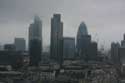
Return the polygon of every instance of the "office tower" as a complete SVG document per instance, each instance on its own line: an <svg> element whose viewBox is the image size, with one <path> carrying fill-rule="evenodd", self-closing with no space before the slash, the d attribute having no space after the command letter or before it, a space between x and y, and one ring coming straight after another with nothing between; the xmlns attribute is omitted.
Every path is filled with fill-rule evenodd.
<svg viewBox="0 0 125 83"><path fill-rule="evenodd" d="M75 38L69 37L64 37L63 40L63 57L64 59L73 58L75 57Z"/></svg>
<svg viewBox="0 0 125 83"><path fill-rule="evenodd" d="M121 46L125 48L125 33L123 39L121 42Z"/></svg>
<svg viewBox="0 0 125 83"><path fill-rule="evenodd" d="M121 47L119 49L119 53L122 65L123 64L125 64L125 35L124 33L123 40L121 42Z"/></svg>
<svg viewBox="0 0 125 83"><path fill-rule="evenodd" d="M119 64L120 60L119 52L120 44L118 43L114 43L114 41L111 45L111 55L112 63L115 64Z"/></svg>
<svg viewBox="0 0 125 83"><path fill-rule="evenodd" d="M125 64L125 48L124 47L120 47L118 53L120 58L120 62L121 64Z"/></svg>
<svg viewBox="0 0 125 83"><path fill-rule="evenodd" d="M35 66L39 65L40 61L41 61L42 49L42 23L39 17L37 16L35 16L34 21L31 25L30 23L29 32L29 48L30 62L31 65Z"/></svg>
<svg viewBox="0 0 125 83"><path fill-rule="evenodd" d="M98 46L96 42L91 42L88 46L87 51L86 49L87 53L86 51L87 55L87 59L90 61L97 61L98 56L97 58L97 56Z"/></svg>
<svg viewBox="0 0 125 83"><path fill-rule="evenodd" d="M88 33L87 28L84 22L82 22L79 27L77 34L77 42L76 46L77 50L77 55L85 60L86 60L88 55L87 56L87 51L89 46L91 43L91 37Z"/></svg>
<svg viewBox="0 0 125 83"><path fill-rule="evenodd" d="M15 38L15 42L14 42L16 49L16 51L25 51L26 43L25 44L25 39L23 38Z"/></svg>
<svg viewBox="0 0 125 83"><path fill-rule="evenodd" d="M62 63L63 53L63 24L61 20L61 15L59 14L54 14L52 19L51 20L51 49L50 47L51 53L51 57L50 58L55 61L59 63L60 65Z"/></svg>
<svg viewBox="0 0 125 83"><path fill-rule="evenodd" d="M4 46L4 50L7 51L15 51L16 49L14 44L5 44Z"/></svg>

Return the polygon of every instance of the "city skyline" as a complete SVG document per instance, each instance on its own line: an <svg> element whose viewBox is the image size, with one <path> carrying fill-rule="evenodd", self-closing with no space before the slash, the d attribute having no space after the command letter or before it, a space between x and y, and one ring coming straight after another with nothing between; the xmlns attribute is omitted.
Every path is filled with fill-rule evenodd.
<svg viewBox="0 0 125 83"><path fill-rule="evenodd" d="M59 1L55 0L51 1L47 0L35 0L37 1L29 0L18 1L14 0L8 1L10 0L3 0L5 1L0 1L0 12L1 10L0 19L1 17L0 24L1 29L0 33L0 37L1 41L0 42L6 44L4 43L12 42L15 37L24 37L27 41L28 37L28 26L31 22L34 15L37 14L38 14L43 22L43 41L44 45L48 45L50 41L49 42L50 36L50 19L54 13L60 13L62 16L62 20L64 23L64 37L67 36L72 37L76 37L77 30L79 25L82 21L84 21L88 29L89 34L91 34L93 39L91 40L97 41L99 38L99 46L100 48L100 44L104 44L104 46L110 48L110 45L112 41L118 41L122 40L122 33L123 35L125 30L124 28L125 24L124 15L125 11L123 2L125 1L121 0L108 0L104 1L94 0L93 1L87 0L81 0L73 1L61 0ZM20 3L24 4L23 6L21 5L20 4Z"/></svg>
<svg viewBox="0 0 125 83"><path fill-rule="evenodd" d="M125 4L124 6L125 0L0 0L0 83L125 83Z"/></svg>

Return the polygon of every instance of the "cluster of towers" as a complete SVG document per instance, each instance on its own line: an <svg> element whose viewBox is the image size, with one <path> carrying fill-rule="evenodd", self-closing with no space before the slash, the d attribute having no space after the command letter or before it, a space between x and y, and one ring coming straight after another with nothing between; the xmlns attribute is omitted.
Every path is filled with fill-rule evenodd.
<svg viewBox="0 0 125 83"><path fill-rule="evenodd" d="M74 38L64 37L63 36L63 22L61 20L61 14L54 14L52 18L51 19L51 34L50 52L50 59L55 62L59 62L57 63L62 64L64 56L67 57L69 57L65 55L75 56L80 58L84 60L85 61L96 59L97 53L97 43L91 41L91 35L88 34L87 28L84 22L81 23L79 27L77 35L76 46L75 45L75 40ZM37 16L35 16L34 21L31 25L30 23L29 32L29 52L31 65L38 65L40 63L42 54L42 23L39 17Z"/></svg>

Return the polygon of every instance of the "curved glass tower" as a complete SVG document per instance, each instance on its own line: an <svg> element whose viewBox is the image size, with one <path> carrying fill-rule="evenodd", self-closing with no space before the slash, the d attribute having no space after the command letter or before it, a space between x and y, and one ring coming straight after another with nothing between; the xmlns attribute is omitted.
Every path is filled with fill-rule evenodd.
<svg viewBox="0 0 125 83"><path fill-rule="evenodd" d="M83 35L88 35L88 31L86 26L84 22L81 22L81 23L78 30L77 37Z"/></svg>
<svg viewBox="0 0 125 83"><path fill-rule="evenodd" d="M86 54L86 48L87 50L89 43L90 45L91 40L91 36L89 34L88 36L88 31L86 26L84 22L81 22L81 23L78 30L77 35L77 45L76 43L77 52L78 56L85 58Z"/></svg>

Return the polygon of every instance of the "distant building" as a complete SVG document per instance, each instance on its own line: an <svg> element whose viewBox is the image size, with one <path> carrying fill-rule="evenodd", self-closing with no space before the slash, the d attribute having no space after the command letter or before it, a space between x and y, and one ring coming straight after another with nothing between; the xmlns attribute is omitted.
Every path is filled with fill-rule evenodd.
<svg viewBox="0 0 125 83"><path fill-rule="evenodd" d="M63 40L63 58L74 58L75 56L75 38L68 37L64 37Z"/></svg>
<svg viewBox="0 0 125 83"><path fill-rule="evenodd" d="M122 64L125 64L125 35L124 33L123 40L121 42L121 47L119 49L119 53L120 59Z"/></svg>
<svg viewBox="0 0 125 83"><path fill-rule="evenodd" d="M4 50L4 49L2 45L0 45L0 50Z"/></svg>
<svg viewBox="0 0 125 83"><path fill-rule="evenodd" d="M98 57L97 56L98 51L98 47L96 42L91 42L89 46L88 45L87 54L87 59L91 61L96 61Z"/></svg>
<svg viewBox="0 0 125 83"><path fill-rule="evenodd" d="M35 16L34 21L30 26L29 29L29 48L30 62L31 65L35 66L39 65L40 61L41 61L42 51L42 23L39 17L37 16Z"/></svg>
<svg viewBox="0 0 125 83"><path fill-rule="evenodd" d="M0 51L0 65L10 65L14 67L18 67L22 65L23 59L23 54L21 52L11 51Z"/></svg>
<svg viewBox="0 0 125 83"><path fill-rule="evenodd" d="M119 55L121 64L125 64L125 48L121 47L119 49Z"/></svg>
<svg viewBox="0 0 125 83"><path fill-rule="evenodd" d="M41 64L48 64L50 60L50 53L48 52L43 52L42 55L42 59Z"/></svg>
<svg viewBox="0 0 125 83"><path fill-rule="evenodd" d="M78 57L79 57L86 62L90 61L94 61L92 60L96 61L97 59L97 51L98 51L97 47L97 43L96 42L92 42L91 39L91 35L88 34L88 31L86 26L84 22L82 22L79 27L77 34L76 46L77 52Z"/></svg>
<svg viewBox="0 0 125 83"><path fill-rule="evenodd" d="M14 42L16 49L16 51L25 51L26 43L24 38L15 38L15 42Z"/></svg>
<svg viewBox="0 0 125 83"><path fill-rule="evenodd" d="M120 57L121 53L119 47L120 49L120 44L118 43L112 43L111 46L111 58L114 65L119 65L120 63ZM119 54L120 54L120 55L119 56Z"/></svg>
<svg viewBox="0 0 125 83"><path fill-rule="evenodd" d="M121 42L121 47L124 47L125 49L125 33L123 39Z"/></svg>
<svg viewBox="0 0 125 83"><path fill-rule="evenodd" d="M85 60L87 58L87 54L85 53L87 53L87 49L89 46L91 42L91 36L89 35L88 34L87 28L84 22L82 22L79 27L77 34L77 45L76 43L77 53L78 57L80 57Z"/></svg>
<svg viewBox="0 0 125 83"><path fill-rule="evenodd" d="M5 44L4 46L4 50L9 51L15 51L16 49L14 44Z"/></svg>
<svg viewBox="0 0 125 83"><path fill-rule="evenodd" d="M51 20L51 44L50 51L51 49L51 54L50 58L55 61L61 64L62 63L63 53L63 24L61 20L61 15L59 14L54 14L52 19Z"/></svg>

